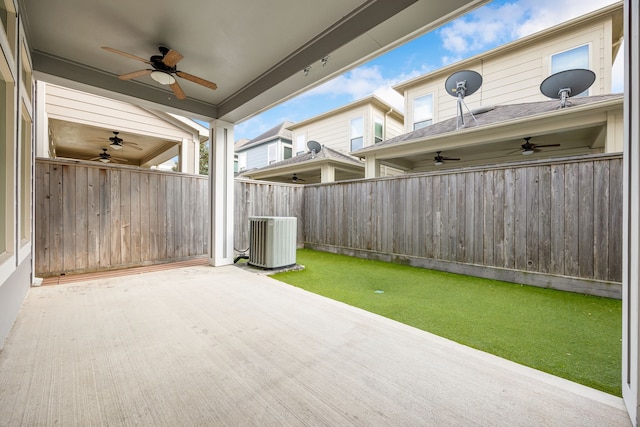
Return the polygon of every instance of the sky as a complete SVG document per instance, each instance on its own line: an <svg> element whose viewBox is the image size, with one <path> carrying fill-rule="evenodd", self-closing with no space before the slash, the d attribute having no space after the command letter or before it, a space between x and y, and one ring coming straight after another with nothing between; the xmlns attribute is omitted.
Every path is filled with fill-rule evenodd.
<svg viewBox="0 0 640 427"><path fill-rule="evenodd" d="M494 0L484 6L341 75L309 91L236 125L234 129L234 137L236 141L243 138L252 139L286 120L299 122L374 94L402 112L404 99L391 87L397 84L520 38L617 2L616 0ZM613 92L622 92L624 67L621 49L613 69Z"/></svg>

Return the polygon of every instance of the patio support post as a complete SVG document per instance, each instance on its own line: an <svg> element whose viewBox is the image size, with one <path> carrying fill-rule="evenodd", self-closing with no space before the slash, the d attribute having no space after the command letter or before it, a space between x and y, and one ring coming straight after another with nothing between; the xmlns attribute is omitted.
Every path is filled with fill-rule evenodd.
<svg viewBox="0 0 640 427"><path fill-rule="evenodd" d="M322 166L321 171L321 183L324 183L335 182L335 166L328 164L326 164Z"/></svg>
<svg viewBox="0 0 640 427"><path fill-rule="evenodd" d="M376 158L374 154L369 156L365 157L365 178L375 178L380 177L380 161Z"/></svg>
<svg viewBox="0 0 640 427"><path fill-rule="evenodd" d="M233 165L234 155L233 144L234 138L233 134L234 124L219 120L212 120L210 124L209 167L209 209L210 213L209 254L209 265L218 266L233 264L234 255L233 251L234 231L234 172Z"/></svg>
<svg viewBox="0 0 640 427"><path fill-rule="evenodd" d="M36 97L36 104L40 108L36 108L35 125L35 138L36 142L35 149L35 157L51 157L49 152L50 148L49 133L48 118L45 106L46 104L46 84L42 81L38 80L36 83L36 89L35 93Z"/></svg>
<svg viewBox="0 0 640 427"><path fill-rule="evenodd" d="M633 425L639 426L640 378L639 364L640 360L640 319L639 315L640 301L639 283L640 275L640 117L640 6L636 0L625 0L624 9L625 28L624 39L625 69L624 132L624 171L623 242L623 290L622 303L623 313L622 326L622 395Z"/></svg>
<svg viewBox="0 0 640 427"><path fill-rule="evenodd" d="M180 143L179 150L179 171L185 173L190 173L188 166L188 160L189 158L188 153L189 147L186 139L184 137Z"/></svg>

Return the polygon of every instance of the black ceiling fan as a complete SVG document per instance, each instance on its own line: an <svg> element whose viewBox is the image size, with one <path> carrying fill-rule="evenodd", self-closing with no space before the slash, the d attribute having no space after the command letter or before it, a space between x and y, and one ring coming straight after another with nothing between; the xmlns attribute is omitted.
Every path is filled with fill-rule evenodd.
<svg viewBox="0 0 640 427"><path fill-rule="evenodd" d="M128 160L123 158L113 156L108 153L107 152L108 148L103 148L101 153L96 157L90 159L88 160L95 161L100 161L104 163L108 163L112 162L117 163L124 163L128 162Z"/></svg>
<svg viewBox="0 0 640 427"><path fill-rule="evenodd" d="M184 58L179 52L164 46L159 46L160 55L153 55L148 60L138 56L109 47L103 46L103 49L144 63L149 65L153 68L135 71L117 76L122 80L130 80L139 77L148 75L157 82L164 85L169 85L177 99L186 99L186 95L177 81L175 77L176 76L208 88L214 90L218 87L216 84L183 71L177 70L176 65Z"/></svg>
<svg viewBox="0 0 640 427"><path fill-rule="evenodd" d="M560 144L553 144L537 145L530 142L531 137L524 137L525 143L521 145L522 149L522 154L524 155L528 155L532 154L537 151L539 151L539 148L560 146Z"/></svg>
<svg viewBox="0 0 640 427"><path fill-rule="evenodd" d="M293 183L302 182L306 181L305 180L301 178L298 177L296 173L294 173L291 179Z"/></svg>
<svg viewBox="0 0 640 427"><path fill-rule="evenodd" d="M441 151L437 151L436 155L434 158L434 164L437 166L443 165L445 161L457 161L462 160L458 158L454 158L444 157L441 155Z"/></svg>
<svg viewBox="0 0 640 427"><path fill-rule="evenodd" d="M107 139L111 142L110 145L111 148L117 150L122 149L125 145L124 140L118 136L119 132L115 131L113 131L114 136L113 136ZM127 142L125 147L129 147L138 150L143 150L141 147L136 144L131 142Z"/></svg>

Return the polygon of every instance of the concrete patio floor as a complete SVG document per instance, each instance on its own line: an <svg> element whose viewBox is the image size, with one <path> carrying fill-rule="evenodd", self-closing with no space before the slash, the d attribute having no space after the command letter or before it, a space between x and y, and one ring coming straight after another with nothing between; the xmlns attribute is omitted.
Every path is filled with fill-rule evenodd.
<svg viewBox="0 0 640 427"><path fill-rule="evenodd" d="M630 426L630 421L619 398L486 354L382 317L309 293L240 267L193 266L120 277L110 277L31 289L0 357L0 426L88 426L95 425L188 426L301 425L426 426L462 425L501 426Z"/></svg>

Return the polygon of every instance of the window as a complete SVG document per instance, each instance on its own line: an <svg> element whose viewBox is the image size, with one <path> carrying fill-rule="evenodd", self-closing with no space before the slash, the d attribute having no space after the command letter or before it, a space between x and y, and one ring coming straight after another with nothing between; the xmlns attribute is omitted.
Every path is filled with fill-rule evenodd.
<svg viewBox="0 0 640 427"><path fill-rule="evenodd" d="M584 45L566 51L551 55L551 74L554 74L558 72L573 69L589 69L589 45ZM586 91L576 96L584 96L588 95L588 89L587 91Z"/></svg>
<svg viewBox="0 0 640 427"><path fill-rule="evenodd" d="M292 148L289 146L284 146L283 149L283 159L288 159L292 157Z"/></svg>
<svg viewBox="0 0 640 427"><path fill-rule="evenodd" d="M13 2L7 2L4 0L0 0L0 30L3 30L7 38L9 48L11 49L11 53L13 54L15 50L15 45L17 38L17 25L16 12L13 6Z"/></svg>
<svg viewBox="0 0 640 427"><path fill-rule="evenodd" d="M5 131L8 120L8 111L7 106L9 102L7 90L7 86L0 74L0 167L3 172L0 180L0 254L7 252L7 242L8 238L7 233L8 216L10 204L8 200L7 190L11 187L10 183L12 174L11 161L8 151L9 143L8 138L9 132Z"/></svg>
<svg viewBox="0 0 640 427"><path fill-rule="evenodd" d="M374 143L378 143L382 141L384 137L384 129L383 120L379 117L375 117L374 120Z"/></svg>
<svg viewBox="0 0 640 427"><path fill-rule="evenodd" d="M239 171L239 164L238 157L237 153L234 157L234 173L236 173L236 175Z"/></svg>
<svg viewBox="0 0 640 427"><path fill-rule="evenodd" d="M414 106L413 110L414 116L414 120L413 131L431 125L433 121L433 94L429 94L414 99Z"/></svg>
<svg viewBox="0 0 640 427"><path fill-rule="evenodd" d="M32 153L32 121L29 113L25 105L23 104L21 122L20 153L20 240L23 242L31 240L31 167L32 163L31 159Z"/></svg>
<svg viewBox="0 0 640 427"><path fill-rule="evenodd" d="M305 147L306 138L305 134L299 134L301 135L296 135L296 155L304 154L306 151L306 145Z"/></svg>
<svg viewBox="0 0 640 427"><path fill-rule="evenodd" d="M33 82L31 66L29 60L26 48L24 45L22 48L21 69L22 73L21 74L22 82L26 91L26 95L30 101L32 98L32 90Z"/></svg>
<svg viewBox="0 0 640 427"><path fill-rule="evenodd" d="M14 195L16 182L15 177L15 153L14 132L15 114L14 110L15 100L15 87L10 78L8 63L4 62L4 57L0 55L0 261L4 260L2 254L13 253L14 249L15 203Z"/></svg>
<svg viewBox="0 0 640 427"><path fill-rule="evenodd" d="M363 117L359 117L351 120L350 131L350 151L354 151L363 148L364 136L364 121Z"/></svg>
<svg viewBox="0 0 640 427"><path fill-rule="evenodd" d="M267 164L271 164L276 162L277 160L277 143L273 143L273 144L268 145L268 160Z"/></svg>
<svg viewBox="0 0 640 427"><path fill-rule="evenodd" d="M239 171L241 171L246 170L247 166L247 153L245 152L238 154L238 161Z"/></svg>

